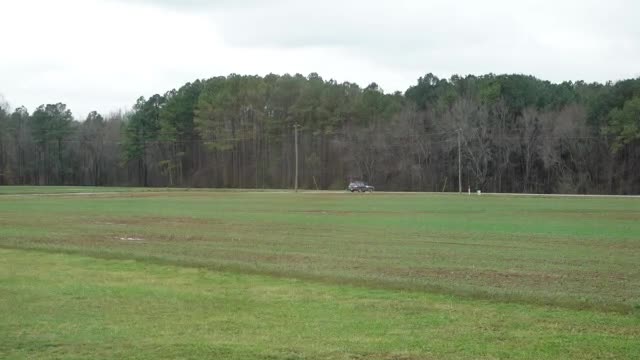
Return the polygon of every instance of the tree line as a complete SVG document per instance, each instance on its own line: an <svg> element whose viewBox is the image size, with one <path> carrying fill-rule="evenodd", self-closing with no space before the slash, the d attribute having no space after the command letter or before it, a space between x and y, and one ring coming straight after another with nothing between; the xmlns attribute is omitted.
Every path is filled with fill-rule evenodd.
<svg viewBox="0 0 640 360"><path fill-rule="evenodd" d="M294 181L294 128L299 127L299 184L306 189L344 189L350 180L364 180L383 190L424 191L458 191L458 153L461 160L463 188L495 192L640 194L640 78L606 83L565 82L557 84L524 75L453 76L446 80L427 73L404 92L385 93L375 82L363 88L354 83L325 80L314 73L307 76L291 75L244 76L235 74L191 82L165 93L138 98L130 111L105 114L91 112L84 121L77 121L64 103L41 105L30 113L24 106L11 110L6 101L0 101L0 184L261 188L292 188Z"/></svg>

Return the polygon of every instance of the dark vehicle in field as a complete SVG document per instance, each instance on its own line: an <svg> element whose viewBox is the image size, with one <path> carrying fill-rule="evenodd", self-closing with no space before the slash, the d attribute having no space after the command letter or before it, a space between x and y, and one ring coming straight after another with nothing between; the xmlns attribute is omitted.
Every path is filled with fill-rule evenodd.
<svg viewBox="0 0 640 360"><path fill-rule="evenodd" d="M361 181L354 181L349 184L348 189L351 192L373 192L375 188L374 187L374 186L369 185Z"/></svg>

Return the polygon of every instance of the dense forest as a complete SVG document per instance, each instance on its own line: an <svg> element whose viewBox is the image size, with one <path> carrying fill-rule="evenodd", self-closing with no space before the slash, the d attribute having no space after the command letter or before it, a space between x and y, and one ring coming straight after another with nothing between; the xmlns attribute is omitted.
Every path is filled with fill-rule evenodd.
<svg viewBox="0 0 640 360"><path fill-rule="evenodd" d="M313 189L344 189L351 179L364 179L382 190L425 191L459 191L458 158L460 153L462 188L492 192L640 194L640 78L608 83L565 82L558 84L523 75L454 76L445 80L428 73L403 93L386 94L375 82L364 88L353 83L325 80L314 73L307 76L295 75L240 76L235 74L191 82L162 94L139 98L130 111L107 114L92 113L79 122L65 104L45 104L31 111L23 107L12 108L4 101L0 101L0 184L81 185L111 186L115 185L252 188L292 188L294 183L295 153L294 131L298 132L300 188Z"/></svg>

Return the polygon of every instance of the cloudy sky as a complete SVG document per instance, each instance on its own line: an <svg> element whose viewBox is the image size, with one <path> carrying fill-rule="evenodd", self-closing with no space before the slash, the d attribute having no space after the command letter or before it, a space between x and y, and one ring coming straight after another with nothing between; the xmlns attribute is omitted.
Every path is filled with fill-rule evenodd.
<svg viewBox="0 0 640 360"><path fill-rule="evenodd" d="M379 1L375 0L271 1L247 0L0 0L0 92L13 107L24 105L30 110L43 103L66 102L79 119L93 109L103 112L130 107L138 96L160 93L192 80L231 73L250 74L317 72L324 77L366 85L375 81L386 91L404 90L428 71L445 78L453 74L526 73L556 82L566 80L607 81L640 76L640 26L637 22L640 2L635 0L579 1L551 0L524 1L470 0L445 1L411 0Z"/></svg>

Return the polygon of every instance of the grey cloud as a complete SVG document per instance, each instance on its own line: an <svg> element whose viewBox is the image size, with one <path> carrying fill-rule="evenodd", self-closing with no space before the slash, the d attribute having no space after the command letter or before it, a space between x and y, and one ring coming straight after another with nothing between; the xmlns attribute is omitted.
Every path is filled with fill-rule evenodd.
<svg viewBox="0 0 640 360"><path fill-rule="evenodd" d="M460 0L455 2L407 0L386 1L356 0L295 1L221 0L214 1L196 0L135 0L140 3L198 13L208 17L221 34L227 46L245 48L286 49L321 48L338 50L353 57L367 58L388 67L435 71L446 68L453 72L494 71L538 72L540 76L560 80L568 75L581 77L592 76L591 80L606 80L606 76L616 76L614 71L598 61L604 61L616 52L622 65L626 58L640 58L640 26L636 25L635 14L640 13L640 4L631 0L613 0L605 3L595 0L540 1L528 0L521 1L491 0L480 2L473 0ZM581 69L584 61L591 62L592 73L565 73L566 69L573 70ZM553 72L554 61L559 69Z"/></svg>
<svg viewBox="0 0 640 360"><path fill-rule="evenodd" d="M605 3L597 1L476 1L438 2L404 1L386 2L327 0L313 7L302 1L268 8L218 9L210 14L230 47L299 48L312 47L341 49L352 56L372 59L384 66L409 69L462 73L477 72L527 72L556 81L581 78L602 81L620 76L618 65L625 65L625 58L640 58L640 27L635 25L635 14L640 13L640 5L632 1L612 1Z"/></svg>
<svg viewBox="0 0 640 360"><path fill-rule="evenodd" d="M480 2L473 0L461 0L454 2L409 0L383 1L361 0L336 0L314 1L274 0L270 1L252 0L109 0L192 12L210 16L211 21L221 30L228 45L247 47L281 47L285 48L354 46L387 48L415 46L425 44L435 46L465 46L470 43L502 41L523 42L529 41L526 30L552 34L557 26L573 27L578 32L588 31L584 35L611 36L634 39L640 35L640 27L635 25L635 16L640 10L640 4L631 0L614 0L606 2L591 0L542 1L526 0L521 1L491 0Z"/></svg>
<svg viewBox="0 0 640 360"><path fill-rule="evenodd" d="M640 12L640 2L629 0L521 0L460 0L456 1L398 0L393 1L357 0L294 1L226 0L86 0L84 8L72 1L58 7L61 13L41 20L54 30L59 28L54 19L65 18L66 25L91 16L97 20L82 28L85 41L70 27L64 31L51 31L44 26L21 32L5 49L12 49L1 59L0 74L4 94L12 105L35 105L50 101L66 101L80 117L100 103L98 110L104 111L132 103L137 96L165 90L196 78L230 73L319 72L323 77L366 84L375 81L388 91L403 90L428 71L444 78L453 74L526 73L554 81L570 80L603 81L639 76L637 61L640 56L640 29L635 16ZM109 10L111 18L123 12L129 16L120 29L98 13L91 13L94 8ZM134 38L156 34L158 41L137 43ZM103 55L86 59L83 48L95 53L106 51ZM20 11L27 24L30 20L23 4ZM54 43L62 38L65 47L43 46ZM41 41L48 33L52 41Z"/></svg>
<svg viewBox="0 0 640 360"><path fill-rule="evenodd" d="M253 8L258 7L271 6L286 2L286 0L273 0L268 3L260 0L110 0L108 1L121 2L131 4L139 4L157 7L164 7L175 10L198 11L220 10Z"/></svg>

